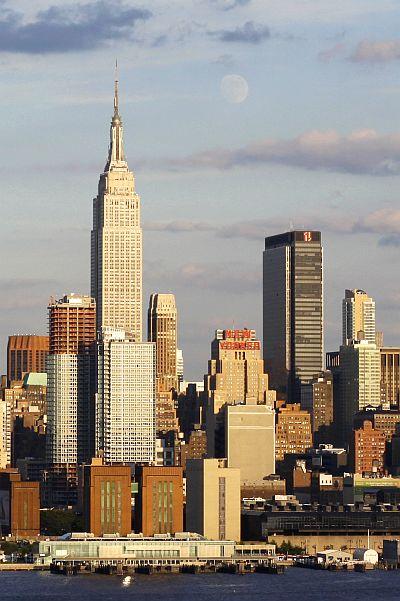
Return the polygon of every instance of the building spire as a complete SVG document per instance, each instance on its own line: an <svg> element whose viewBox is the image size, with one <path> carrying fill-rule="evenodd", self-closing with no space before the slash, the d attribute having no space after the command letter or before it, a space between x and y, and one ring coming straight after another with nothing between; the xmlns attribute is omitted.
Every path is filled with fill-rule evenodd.
<svg viewBox="0 0 400 601"><path fill-rule="evenodd" d="M110 141L108 159L105 168L105 172L114 169L118 168L126 170L127 168L127 164L125 160L123 146L123 132L122 121L119 112L118 68L118 64L116 59L115 68L114 93L114 113L111 121L110 136Z"/></svg>
<svg viewBox="0 0 400 601"><path fill-rule="evenodd" d="M119 109L118 88L118 63L117 58L115 64L115 68L114 97L114 116L118 116L119 114Z"/></svg>

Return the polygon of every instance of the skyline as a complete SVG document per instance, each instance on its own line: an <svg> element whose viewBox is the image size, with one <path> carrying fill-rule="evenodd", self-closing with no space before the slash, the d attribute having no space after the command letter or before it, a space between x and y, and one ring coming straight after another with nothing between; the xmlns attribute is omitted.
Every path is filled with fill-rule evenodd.
<svg viewBox="0 0 400 601"><path fill-rule="evenodd" d="M96 181L106 159L108 127L112 107L113 57L119 55L121 111L124 119L126 152L142 202L144 238L144 311L151 292L174 292L179 316L179 346L184 352L186 378L201 378L206 371L211 340L217 328L248 326L261 336L262 238L294 228L321 229L325 256L325 349L336 350L341 338L341 304L345 288L363 288L377 301L377 328L385 332L385 344L396 344L400 330L396 322L400 291L390 268L399 253L400 213L396 207L396 188L400 149L396 125L398 89L393 84L400 44L395 37L395 2L382 2L374 14L372 2L347 2L333 3L313 2L302 3L303 12L292 2L273 3L206 0L183 10L187 27L181 26L179 40L174 27L178 1L166 16L164 2L148 2L152 16L132 2L91 2L78 6L68 22L91 24L109 6L116 10L108 48L92 38L92 48L79 47L79 28L70 48L43 47L44 41L52 39L63 2L35 2L43 12L51 4L58 8L52 19L46 11L37 17L26 1L17 3L27 19L45 26L41 49L17 46L18 40L29 39L29 31L16 23L13 31L14 47L1 42L3 86L4 137L2 167L4 174L2 205L4 221L11 224L0 240L3 257L0 333L5 374L6 337L11 334L46 333L46 309L49 296L61 297L70 292L89 294L91 201L96 192ZM249 96L241 103L228 103L219 90L223 76L239 74L249 82ZM136 7L131 30L116 19ZM3 32L15 9L0 21ZM137 41L129 39L136 27ZM169 30L166 40L159 36Z"/></svg>

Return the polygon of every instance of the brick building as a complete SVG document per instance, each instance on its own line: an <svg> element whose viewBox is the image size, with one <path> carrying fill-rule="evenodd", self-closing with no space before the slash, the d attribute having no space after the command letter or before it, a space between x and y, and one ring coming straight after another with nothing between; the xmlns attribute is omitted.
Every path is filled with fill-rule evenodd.
<svg viewBox="0 0 400 601"><path fill-rule="evenodd" d="M183 532L183 471L181 467L160 467L140 466L137 471L138 487L137 512L135 518L135 528L137 532L142 532L144 536L152 536L156 534Z"/></svg>
<svg viewBox="0 0 400 601"><path fill-rule="evenodd" d="M276 437L275 441L276 449L276 460L284 460L285 454L301 454L313 446L313 442L311 424L311 415L306 411L301 409L300 404L288 404L278 409L276 425Z"/></svg>
<svg viewBox="0 0 400 601"><path fill-rule="evenodd" d="M7 377L8 383L22 380L25 374L31 372L46 372L46 358L49 351L49 336L25 335L13 335L8 337L7 356Z"/></svg>
<svg viewBox="0 0 400 601"><path fill-rule="evenodd" d="M104 465L102 458L93 458L91 465L83 465L82 481L83 509L86 531L92 533L96 536L117 533L121 536L125 536L132 531L131 524L131 467L123 465Z"/></svg>
<svg viewBox="0 0 400 601"><path fill-rule="evenodd" d="M369 420L365 420L362 427L354 431L354 451L353 455L354 459L353 464L355 473L361 474L365 472L380 471L384 466L385 461L386 439L384 432L374 429L372 424Z"/></svg>
<svg viewBox="0 0 400 601"><path fill-rule="evenodd" d="M37 537L40 532L40 499L39 482L29 482L21 481L21 476L17 469L8 468L0 471L0 530L3 535L8 534L20 538Z"/></svg>

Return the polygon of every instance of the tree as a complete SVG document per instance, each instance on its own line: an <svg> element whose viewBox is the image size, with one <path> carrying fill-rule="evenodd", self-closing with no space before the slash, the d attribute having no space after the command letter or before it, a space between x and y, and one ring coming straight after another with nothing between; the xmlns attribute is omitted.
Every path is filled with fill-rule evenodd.
<svg viewBox="0 0 400 601"><path fill-rule="evenodd" d="M41 533L44 535L55 536L59 536L69 532L82 532L84 529L83 518L81 515L77 514L71 510L60 510L53 509L49 510L44 510L40 512L41 518Z"/></svg>

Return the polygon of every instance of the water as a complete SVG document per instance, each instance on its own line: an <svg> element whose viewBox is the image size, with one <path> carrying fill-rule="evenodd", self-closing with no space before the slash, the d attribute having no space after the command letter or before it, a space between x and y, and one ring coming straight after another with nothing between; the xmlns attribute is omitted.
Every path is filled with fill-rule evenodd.
<svg viewBox="0 0 400 601"><path fill-rule="evenodd" d="M129 585L123 577L99 575L83 575L67 577L45 573L0 573L0 600L27 601L65 601L70 600L95 601L117 601L130 599L134 601L253 601L265 599L272 601L390 601L399 600L400 590L400 571L386 572L376 570L365 573L328 572L291 568L282 576L266 574L232 575L224 574L193 575L189 574L138 576Z"/></svg>

